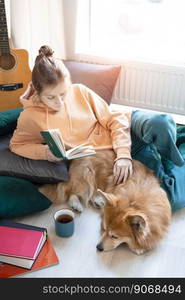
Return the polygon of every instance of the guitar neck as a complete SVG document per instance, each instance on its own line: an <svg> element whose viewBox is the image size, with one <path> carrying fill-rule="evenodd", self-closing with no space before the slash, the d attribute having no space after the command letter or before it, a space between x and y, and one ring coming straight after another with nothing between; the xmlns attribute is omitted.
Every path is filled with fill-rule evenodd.
<svg viewBox="0 0 185 300"><path fill-rule="evenodd" d="M0 0L0 51L2 55L5 55L10 54L10 49L9 44L8 33L7 24L6 15L5 4L4 0Z"/></svg>

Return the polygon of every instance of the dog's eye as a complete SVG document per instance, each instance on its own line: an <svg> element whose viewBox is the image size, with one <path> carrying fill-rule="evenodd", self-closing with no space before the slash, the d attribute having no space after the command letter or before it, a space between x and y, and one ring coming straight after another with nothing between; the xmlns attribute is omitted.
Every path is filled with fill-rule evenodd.
<svg viewBox="0 0 185 300"><path fill-rule="evenodd" d="M114 235L111 235L111 238L114 239L118 239L118 237Z"/></svg>

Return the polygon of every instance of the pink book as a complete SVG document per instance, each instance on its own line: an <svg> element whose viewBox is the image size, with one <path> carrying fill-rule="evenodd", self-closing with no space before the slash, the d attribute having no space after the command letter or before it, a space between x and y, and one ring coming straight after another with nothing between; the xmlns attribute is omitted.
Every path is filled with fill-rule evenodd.
<svg viewBox="0 0 185 300"><path fill-rule="evenodd" d="M26 258L30 259L34 259L37 255L39 249L45 234L44 232L32 230L4 226L0 226L0 255L11 256Z"/></svg>

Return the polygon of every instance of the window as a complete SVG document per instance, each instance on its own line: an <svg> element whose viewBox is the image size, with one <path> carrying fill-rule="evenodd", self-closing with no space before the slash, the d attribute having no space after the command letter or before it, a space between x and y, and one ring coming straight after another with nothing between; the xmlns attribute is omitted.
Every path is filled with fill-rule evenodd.
<svg viewBox="0 0 185 300"><path fill-rule="evenodd" d="M79 0L78 21L78 30L76 50L78 52L124 59L141 60L159 62L172 62L185 64L185 19L184 15L185 9L185 0L88 0Z"/></svg>

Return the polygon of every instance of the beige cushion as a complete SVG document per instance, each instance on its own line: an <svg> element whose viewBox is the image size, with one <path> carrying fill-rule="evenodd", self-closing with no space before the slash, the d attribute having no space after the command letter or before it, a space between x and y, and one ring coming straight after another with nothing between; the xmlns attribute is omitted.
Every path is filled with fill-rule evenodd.
<svg viewBox="0 0 185 300"><path fill-rule="evenodd" d="M71 75L72 83L80 83L85 85L91 89L95 92L101 97L109 104L110 104L114 88L120 71L121 67L116 65L107 65L95 64L80 62L73 61L67 60L69 61L64 61L64 63L68 69Z"/></svg>

